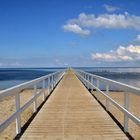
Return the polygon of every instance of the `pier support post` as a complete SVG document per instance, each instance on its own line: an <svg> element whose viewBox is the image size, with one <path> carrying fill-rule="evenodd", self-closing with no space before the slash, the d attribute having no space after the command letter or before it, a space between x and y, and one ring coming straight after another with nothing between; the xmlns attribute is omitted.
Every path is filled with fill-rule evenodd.
<svg viewBox="0 0 140 140"><path fill-rule="evenodd" d="M127 110L129 110L129 93L125 92L124 93L124 108ZM128 117L125 113L124 115L124 131L127 132L128 132Z"/></svg>
<svg viewBox="0 0 140 140"><path fill-rule="evenodd" d="M18 113L16 117L16 134L19 134L21 131L21 122L20 113ZM19 111L20 107L20 96L18 92L15 97L16 105L16 111Z"/></svg>

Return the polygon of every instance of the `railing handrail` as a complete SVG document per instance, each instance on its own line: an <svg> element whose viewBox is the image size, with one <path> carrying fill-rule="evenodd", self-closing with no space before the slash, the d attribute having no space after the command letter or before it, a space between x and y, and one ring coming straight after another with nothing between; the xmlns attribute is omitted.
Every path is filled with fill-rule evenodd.
<svg viewBox="0 0 140 140"><path fill-rule="evenodd" d="M25 82L12 87L8 88L4 90L0 91L0 101L4 99L3 98L7 97L8 96L12 96L16 94L18 92L19 92L28 87L45 79L49 78L47 77L51 77L51 76L61 72L63 71L56 71L58 72L54 72L44 76L42 76L38 78Z"/></svg>
<svg viewBox="0 0 140 140"><path fill-rule="evenodd" d="M130 85L127 85L119 82L117 82L113 80L108 79L100 76L94 75L90 73L84 72L85 71L74 70L75 73L79 78L85 85L88 89L89 88L89 84L92 88L95 88L97 92L98 92L105 96L106 98L106 103L105 107L108 112L109 108L109 101L114 105L121 111L124 113L124 131L127 132L128 132L128 118L130 118L133 122L139 126L140 126L140 119L134 115L130 112L129 111L129 97L127 91L128 93L128 89L126 90L124 96L125 94L124 103L124 107L118 103L109 96L109 84L111 83L116 84L116 83L122 86L125 85L125 87ZM106 84L106 92L101 91L99 88L99 80L103 81L101 80L104 79L104 81ZM89 76L91 76L91 77L96 79L98 82L97 86L96 87L93 83L93 80L92 83L89 79ZM131 86L131 91L133 91L132 89L134 89L136 94L136 90L140 91L140 89L139 88L135 88L136 87ZM97 97L97 100L99 100L99 97ZM136 95L140 95L139 93ZM124 91L124 88L123 89Z"/></svg>
<svg viewBox="0 0 140 140"><path fill-rule="evenodd" d="M100 80L109 84L116 84L114 85L123 89L123 90L128 92L132 92L138 95L140 95L140 88L132 86L133 85L130 85L120 82L110 79L103 77L98 75L92 74L91 73L80 70L76 70L78 71L89 75L96 79L96 78Z"/></svg>
<svg viewBox="0 0 140 140"><path fill-rule="evenodd" d="M20 114L26 109L34 102L34 112L36 112L38 107L37 104L37 99L41 94L42 96L42 102L45 101L45 100L47 96L45 95L46 85L45 83L47 79L48 81L48 86L47 84L48 92L48 96L52 90L53 90L57 83L58 83L65 73L65 70L60 70L62 71L59 71L52 73L49 74L35 79L13 87L7 89L0 92L0 101L4 100L4 98L12 96L15 96L16 107L16 111L12 114L0 124L0 132L1 132L12 122L16 119L16 134L19 134L21 131L21 125L20 118ZM20 106L20 92L24 89L31 86L33 86L34 93L32 98L31 98L22 106ZM42 87L41 91L37 92L37 86L39 82L42 82Z"/></svg>

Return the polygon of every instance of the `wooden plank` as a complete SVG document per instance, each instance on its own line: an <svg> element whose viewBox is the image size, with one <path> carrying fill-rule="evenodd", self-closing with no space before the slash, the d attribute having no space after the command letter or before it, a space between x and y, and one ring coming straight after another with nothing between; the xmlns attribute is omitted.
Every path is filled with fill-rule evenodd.
<svg viewBox="0 0 140 140"><path fill-rule="evenodd" d="M97 140L102 139L107 140L124 139L128 139L112 119L104 110L98 103L90 94L84 86L70 69L56 88L53 93L47 101L34 119L21 138L23 140L35 140L39 139L39 140L43 139L54 140L59 140L63 139L70 140L93 140L93 139Z"/></svg>

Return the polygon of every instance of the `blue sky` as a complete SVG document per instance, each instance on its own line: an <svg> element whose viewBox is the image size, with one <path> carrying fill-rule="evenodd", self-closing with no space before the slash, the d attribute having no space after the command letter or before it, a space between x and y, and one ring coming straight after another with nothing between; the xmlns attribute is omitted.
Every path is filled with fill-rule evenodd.
<svg viewBox="0 0 140 140"><path fill-rule="evenodd" d="M140 2L139 0L78 0L14 0L0 0L0 67L48 67L71 66L90 66L94 67L99 66L140 66L140 12L139 8Z"/></svg>

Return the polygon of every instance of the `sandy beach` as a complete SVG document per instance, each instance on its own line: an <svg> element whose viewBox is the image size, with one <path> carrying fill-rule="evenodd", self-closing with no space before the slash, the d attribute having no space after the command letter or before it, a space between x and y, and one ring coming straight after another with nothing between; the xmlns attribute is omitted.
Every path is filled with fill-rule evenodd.
<svg viewBox="0 0 140 140"><path fill-rule="evenodd" d="M134 95L136 94L129 93L129 108L130 112L140 118L140 112L139 108L140 104L140 96ZM129 121L129 126L128 130L130 134L134 139L139 140L140 138L140 127L138 127L135 123L130 120ZM118 121L123 125L123 121L124 117L123 113L117 109L114 105L110 103L109 108L109 110ZM117 102L121 105L123 106L124 102L124 93L122 92L110 92L110 96ZM102 103L105 105L105 97L103 95L99 94L99 97ZM97 94L95 90L94 94L95 92L95 96Z"/></svg>
<svg viewBox="0 0 140 140"><path fill-rule="evenodd" d="M13 96L9 98L7 98L1 102L0 103L0 123L11 114L15 111L15 97ZM0 135L0 140L10 140L14 138L16 134L15 122L11 123ZM21 106L25 104L33 95L34 93L32 89L27 89L23 91L20 94L20 100ZM21 114L21 126L23 126L27 121L33 113L33 104ZM42 101L42 96L40 96L37 101L38 101L38 105L40 105ZM46 93L47 95L47 91L46 89Z"/></svg>
<svg viewBox="0 0 140 140"><path fill-rule="evenodd" d="M14 96L12 97L7 99L1 102L0 103L0 122L1 122L9 115L14 112L15 108L15 100ZM130 110L131 112L137 116L140 116L139 105L140 107L140 97L139 97L135 95L130 94L129 96L130 102L130 106L129 104ZM15 136L15 122L11 124L1 133L0 138L0 139L5 140L10 140L14 138ZM129 133L135 138L133 139L139 140L140 138L140 128L131 121L129 121ZM115 107L110 103L109 111L114 115L121 124L123 124L123 113L122 113ZM23 126L32 114L33 112L33 103L27 110L22 113L21 118L21 125ZM30 98L31 98L33 94L33 90L23 90L25 91L21 92L21 106ZM123 97L123 92L110 92L110 96L116 101L122 105L123 105L124 95ZM105 98L100 94L99 98L100 98L103 104L105 104ZM38 102L38 104L40 104L42 99L42 96L40 96ZM95 94L97 93L95 92L94 92Z"/></svg>

